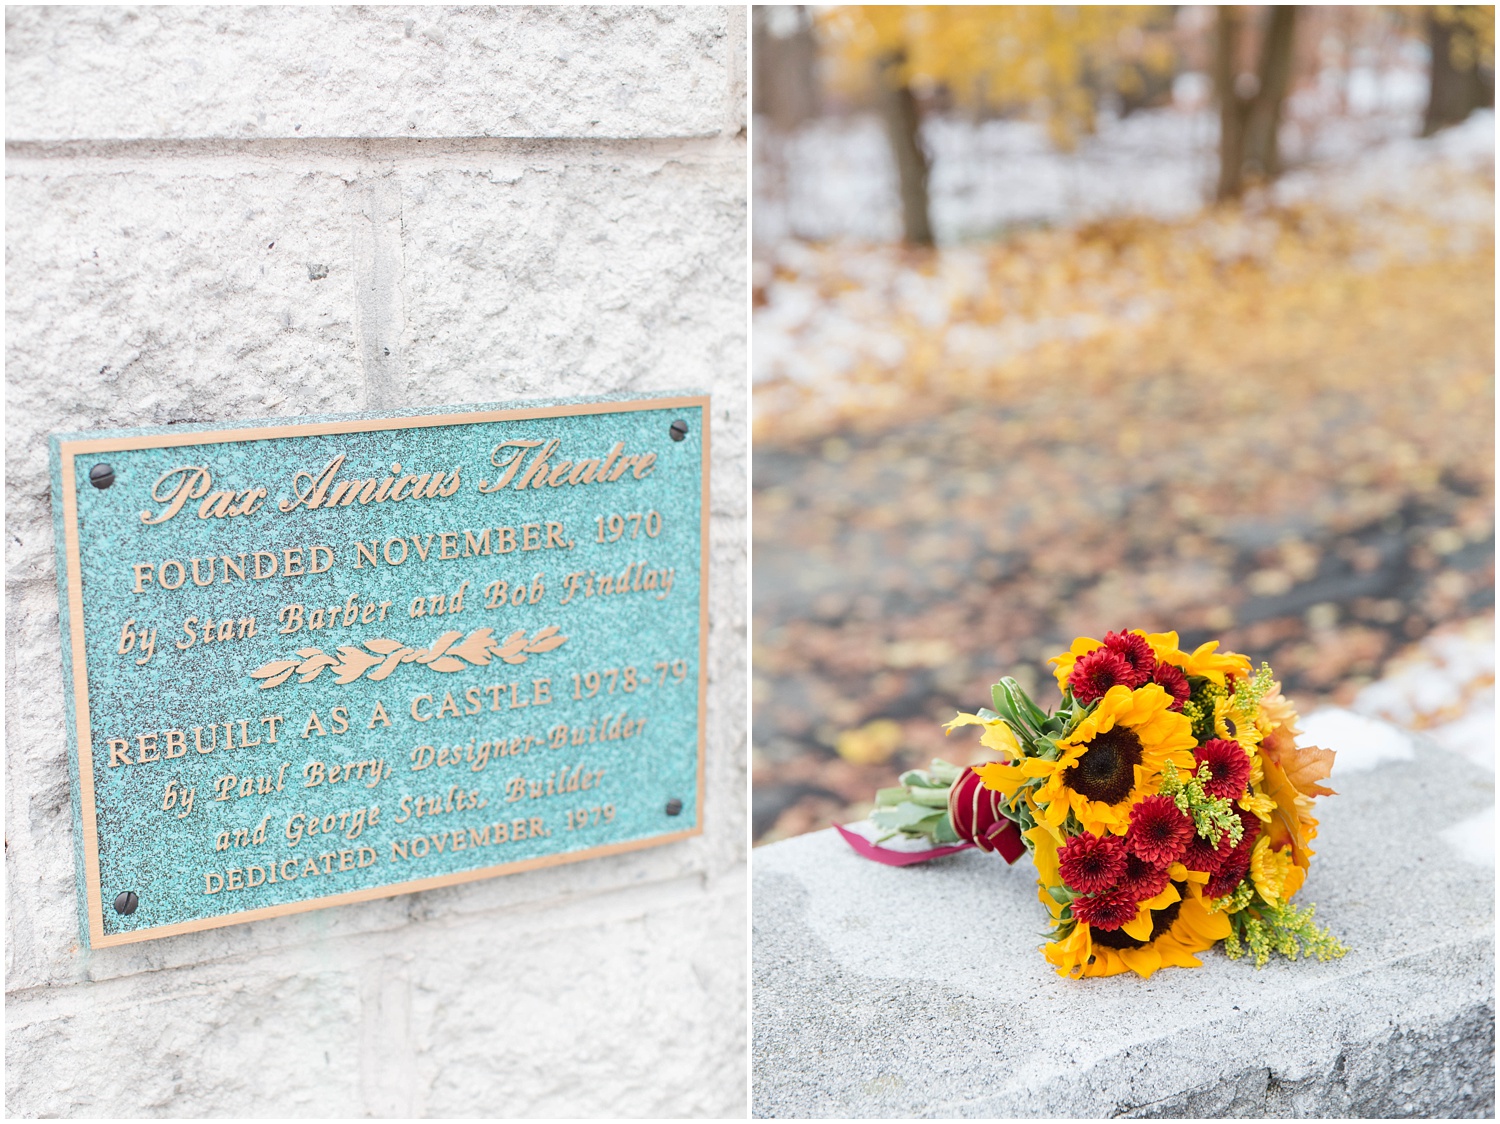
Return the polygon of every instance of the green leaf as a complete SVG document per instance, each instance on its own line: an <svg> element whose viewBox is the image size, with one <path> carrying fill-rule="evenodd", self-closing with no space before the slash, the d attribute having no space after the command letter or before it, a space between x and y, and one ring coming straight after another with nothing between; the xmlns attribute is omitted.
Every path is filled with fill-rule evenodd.
<svg viewBox="0 0 1500 1124"><path fill-rule="evenodd" d="M964 771L964 767L958 766L941 759L933 759L930 768L930 772L935 781L944 788L950 787Z"/></svg>
<svg viewBox="0 0 1500 1124"><path fill-rule="evenodd" d="M905 771L898 777L898 781L903 785L914 788L947 788L946 784L936 781L927 771L918 769Z"/></svg>
<svg viewBox="0 0 1500 1124"><path fill-rule="evenodd" d="M1013 677L1002 677L1001 684L1018 713L1024 715L1033 726L1039 726L1047 720L1048 716L1034 703Z"/></svg>
<svg viewBox="0 0 1500 1124"><path fill-rule="evenodd" d="M920 834L922 821L933 818L936 814L932 809L909 802L904 802L892 808L877 808L870 814L870 820L883 830L896 830Z"/></svg>
<svg viewBox="0 0 1500 1124"><path fill-rule="evenodd" d="M908 789L903 786L888 788L878 789L875 798L876 807L888 807L897 805L906 798Z"/></svg>
<svg viewBox="0 0 1500 1124"><path fill-rule="evenodd" d="M914 803L931 808L941 808L946 810L948 806L948 788L917 788L913 787L910 791L909 799Z"/></svg>
<svg viewBox="0 0 1500 1124"><path fill-rule="evenodd" d="M1060 922L1054 929L1040 934L1054 941L1061 941L1071 935L1076 928L1077 921L1070 917Z"/></svg>
<svg viewBox="0 0 1500 1124"><path fill-rule="evenodd" d="M934 841L940 844L951 844L959 842L959 838L948 816L944 815L934 831L932 837Z"/></svg>

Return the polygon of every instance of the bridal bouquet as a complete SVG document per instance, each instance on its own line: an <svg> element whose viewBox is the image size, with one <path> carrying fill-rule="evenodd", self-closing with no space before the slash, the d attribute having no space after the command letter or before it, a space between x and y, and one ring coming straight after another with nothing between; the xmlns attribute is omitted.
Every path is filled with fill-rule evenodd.
<svg viewBox="0 0 1500 1124"><path fill-rule="evenodd" d="M1196 954L1222 940L1230 958L1253 954L1258 968L1275 952L1329 959L1347 951L1330 933L1312 924L1313 907L1299 908L1290 901L1304 883L1317 830L1312 801L1333 792L1320 783L1332 771L1333 751L1297 745L1297 716L1266 663L1254 672L1248 659L1207 642L1189 654L1179 648L1177 633L1147 634L1138 630L1080 639L1052 660L1062 700L1044 711L1009 677L992 688L993 708L960 714L945 727L981 726L981 743L1002 759L964 769L942 761L902 775L899 787L880 790L871 820L878 837L872 841L841 827L844 836L862 855L899 866L975 846L1013 861L1029 851L1038 875L1039 897L1052 919L1045 956L1063 976L1149 975L1164 966L1200 967ZM904 850L882 845L897 836L908 840Z"/></svg>

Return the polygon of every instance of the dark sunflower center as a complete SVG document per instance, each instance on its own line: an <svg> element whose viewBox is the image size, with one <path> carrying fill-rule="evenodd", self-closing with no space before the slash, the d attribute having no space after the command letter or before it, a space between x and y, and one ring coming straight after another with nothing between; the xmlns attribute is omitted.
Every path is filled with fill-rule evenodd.
<svg viewBox="0 0 1500 1124"><path fill-rule="evenodd" d="M1063 783L1069 788L1092 800L1114 805L1125 799L1134 787L1134 766L1142 762L1142 746L1134 731L1118 726L1109 731L1096 735L1078 761L1063 773Z"/></svg>
<svg viewBox="0 0 1500 1124"><path fill-rule="evenodd" d="M1153 925L1150 938L1146 941L1139 940L1126 933L1123 928L1116 930L1091 929L1091 939L1093 943L1116 949L1130 949L1143 947L1168 930L1177 917L1182 904L1180 900L1159 911L1153 911ZM1181 891L1182 884L1174 883Z"/></svg>

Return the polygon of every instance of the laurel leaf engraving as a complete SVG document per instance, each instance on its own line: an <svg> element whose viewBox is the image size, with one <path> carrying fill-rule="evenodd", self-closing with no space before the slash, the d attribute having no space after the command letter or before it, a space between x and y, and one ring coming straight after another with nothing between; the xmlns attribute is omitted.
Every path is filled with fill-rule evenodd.
<svg viewBox="0 0 1500 1124"><path fill-rule="evenodd" d="M493 630L486 627L477 630L461 643L451 648L449 654L479 666L486 666L491 661L491 648L493 641Z"/></svg>
<svg viewBox="0 0 1500 1124"><path fill-rule="evenodd" d="M410 649L400 647L389 654L376 670L370 673L368 678L373 681L381 681L388 677L402 662L406 662L403 657L416 654Z"/></svg>
<svg viewBox="0 0 1500 1124"><path fill-rule="evenodd" d="M318 678L324 670L332 669L337 684L346 685L364 677L372 681L384 681L402 664L415 662L442 673L460 672L471 666L487 666L495 657L511 665L523 663L532 655L554 650L569 639L559 633L559 625L548 625L529 638L525 629L517 630L501 640L495 640L492 627L481 627L465 637L462 631L446 631L427 648L414 648L391 638L374 638L338 647L336 656L313 646L297 650L298 659L274 660L248 673L261 681L262 690L279 686L296 673L304 684Z"/></svg>
<svg viewBox="0 0 1500 1124"><path fill-rule="evenodd" d="M335 682L342 685L356 680L368 669L382 662L380 655L368 653L350 644L337 649L342 659L334 669L338 674Z"/></svg>
<svg viewBox="0 0 1500 1124"><path fill-rule="evenodd" d="M324 669L337 663L336 658L326 654L317 649L305 649L300 654L306 654L307 658L296 668L300 681L304 683L309 682L318 677Z"/></svg>
<svg viewBox="0 0 1500 1124"><path fill-rule="evenodd" d="M540 653L552 650L566 641L566 637L559 635L544 638L539 633L537 637L524 650L529 653Z"/></svg>
<svg viewBox="0 0 1500 1124"><path fill-rule="evenodd" d="M295 660L282 660L269 663L251 672L250 675L255 678L267 678L275 676L284 671L294 670L299 662Z"/></svg>
<svg viewBox="0 0 1500 1124"><path fill-rule="evenodd" d="M495 647L495 654L507 664L517 664L525 661L524 649L526 644L526 635L524 630L519 630L507 637L500 644Z"/></svg>
<svg viewBox="0 0 1500 1124"><path fill-rule="evenodd" d="M451 631L445 633L436 640L431 647L416 657L416 662L430 664L445 653L450 646L463 635L460 631Z"/></svg>

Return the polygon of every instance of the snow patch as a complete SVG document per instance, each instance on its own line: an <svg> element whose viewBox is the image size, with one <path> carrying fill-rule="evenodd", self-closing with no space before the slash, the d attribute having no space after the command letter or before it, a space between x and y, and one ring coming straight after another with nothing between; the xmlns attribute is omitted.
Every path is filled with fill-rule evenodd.
<svg viewBox="0 0 1500 1124"><path fill-rule="evenodd" d="M1372 769L1388 761L1410 760L1416 755L1412 736L1397 726L1342 708L1333 707L1317 710L1301 721L1302 735L1297 739L1300 745L1314 745L1337 752L1332 774L1334 778Z"/></svg>
<svg viewBox="0 0 1500 1124"><path fill-rule="evenodd" d="M1492 808L1463 820L1440 832L1440 836L1465 860L1472 863L1493 868L1496 864L1494 834L1495 824L1495 810Z"/></svg>

